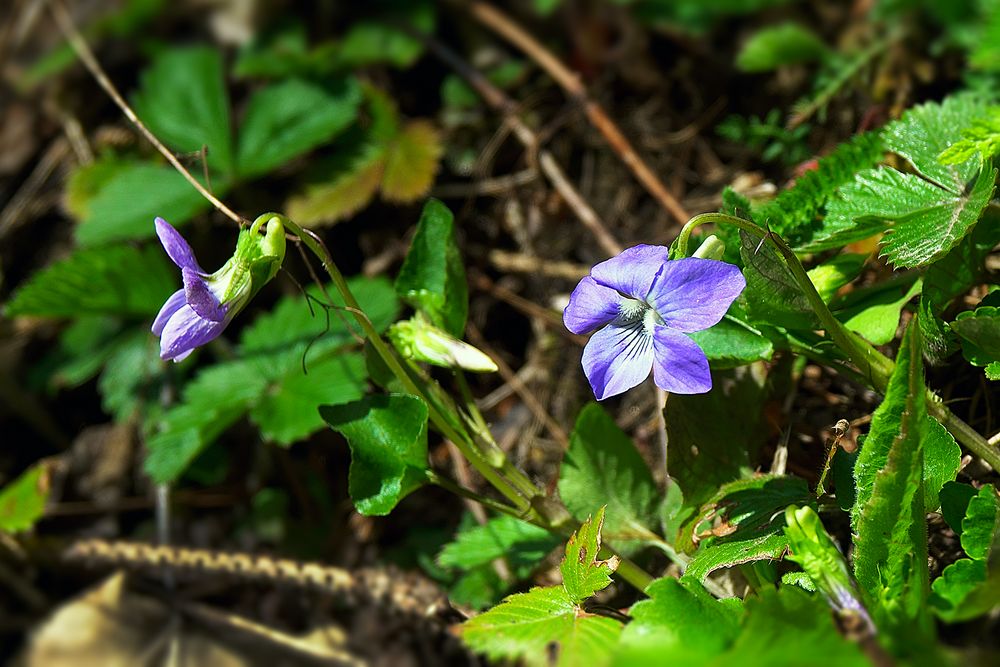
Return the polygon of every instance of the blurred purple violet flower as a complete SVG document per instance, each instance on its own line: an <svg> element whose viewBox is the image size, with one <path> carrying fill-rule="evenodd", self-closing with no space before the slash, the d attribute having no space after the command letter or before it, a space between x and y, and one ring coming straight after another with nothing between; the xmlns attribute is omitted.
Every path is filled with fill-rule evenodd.
<svg viewBox="0 0 1000 667"><path fill-rule="evenodd" d="M707 329L720 321L746 284L738 267L721 261L694 257L668 261L668 247L639 245L596 265L574 290L563 315L565 326L574 333L583 335L597 330L585 347L582 361L585 372L598 401L619 394L641 383L652 369L656 385L666 391L684 394L704 393L711 389L712 381L706 355L687 334Z"/></svg>
<svg viewBox="0 0 1000 667"><path fill-rule="evenodd" d="M158 216L155 220L156 232L170 259L181 269L183 287L167 299L152 324L152 332L160 337L160 356L165 360L182 361L196 348L217 338L235 316L249 301L255 293L278 272L285 254L284 226L278 216L267 214L258 218L250 227L240 232L235 253L222 268L212 274L206 273L199 265L190 246L175 228ZM266 221L267 227L263 236L258 232Z"/></svg>

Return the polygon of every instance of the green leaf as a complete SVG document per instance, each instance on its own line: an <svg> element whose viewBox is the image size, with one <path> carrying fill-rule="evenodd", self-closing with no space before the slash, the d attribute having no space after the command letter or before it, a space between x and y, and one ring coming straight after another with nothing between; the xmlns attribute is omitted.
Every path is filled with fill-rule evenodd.
<svg viewBox="0 0 1000 667"><path fill-rule="evenodd" d="M954 322L950 323L950 329L956 333L961 340L963 354L968 361L977 366L985 366L1000 361L1000 308L989 306L984 306L972 311L965 311L959 314Z"/></svg>
<svg viewBox="0 0 1000 667"><path fill-rule="evenodd" d="M432 34L436 23L436 11L433 3L420 1L396 4L380 21L354 21L338 49L338 61L342 66L352 68L385 63L401 69L409 69L423 52L423 41L395 25L402 24L421 34Z"/></svg>
<svg viewBox="0 0 1000 667"><path fill-rule="evenodd" d="M60 332L59 341L55 348L47 353L41 362L36 365L30 376L32 381L39 380L52 390L77 387L95 376L113 353L122 327L121 321L117 317L99 316L83 316L76 319Z"/></svg>
<svg viewBox="0 0 1000 667"><path fill-rule="evenodd" d="M149 455L143 467L156 483L174 482L204 449L244 414L260 398L268 382L251 363L236 361L211 366L202 371L184 389L182 403L163 414L159 431L147 440Z"/></svg>
<svg viewBox="0 0 1000 667"><path fill-rule="evenodd" d="M987 106L982 99L970 94L962 94L949 97L940 103L928 103L911 108L899 120L889 124L883 132L887 149L904 158L922 175L943 189L957 194L963 192L967 184L975 175L979 167L978 161L970 160L957 164L942 164L937 158L944 150L962 138L962 132L987 110Z"/></svg>
<svg viewBox="0 0 1000 667"><path fill-rule="evenodd" d="M815 316L804 293L798 285L784 261L773 247L762 239L740 230L740 252L744 265L744 276L748 284L741 297L746 300L748 313L752 323L763 323L793 329L814 329L817 325Z"/></svg>
<svg viewBox="0 0 1000 667"><path fill-rule="evenodd" d="M612 619L588 614L579 606L582 601L611 583L610 574L617 566L617 558L606 561L598 560L603 510L599 510L593 518L586 521L567 543L565 557L560 568L564 581L562 586L536 587L527 592L507 597L496 607L464 623L459 629L462 638L472 649L494 659L521 659L530 665L552 664L548 657L554 644L558 650L558 665L569 667L583 664L599 666L606 662L622 628L621 623Z"/></svg>
<svg viewBox="0 0 1000 667"><path fill-rule="evenodd" d="M51 466L44 461L33 466L0 489L0 533L16 533L30 530L43 515L49 495Z"/></svg>
<svg viewBox="0 0 1000 667"><path fill-rule="evenodd" d="M76 227L75 236L80 245L93 246L120 240L149 238L155 234L153 219L159 215L176 227L180 227L198 213L209 208L210 204L173 168L150 163L133 163L118 170L88 202L88 216ZM224 179L217 178L212 181L213 194L221 197L228 191L229 183ZM196 174L197 179L204 184L204 179Z"/></svg>
<svg viewBox="0 0 1000 667"><path fill-rule="evenodd" d="M406 496L426 482L427 460L427 406L420 398L404 394L373 395L346 404L321 406L319 410L324 420L347 439L351 450L351 464L349 478L349 492L357 510L364 515L386 515Z"/></svg>
<svg viewBox="0 0 1000 667"><path fill-rule="evenodd" d="M985 374L988 380L995 381L1000 380L1000 361L994 361L987 365L985 369Z"/></svg>
<svg viewBox="0 0 1000 667"><path fill-rule="evenodd" d="M738 367L760 360L769 361L773 354L773 343L757 330L735 317L727 315L721 322L708 329L688 334L698 345L706 355L713 369L719 370Z"/></svg>
<svg viewBox="0 0 1000 667"><path fill-rule="evenodd" d="M991 485L984 485L970 501L964 518L962 522L961 543L964 550L969 557L976 560L987 560L1000 530L1000 509L996 489Z"/></svg>
<svg viewBox="0 0 1000 667"><path fill-rule="evenodd" d="M621 646L632 650L644 647L667 652L686 649L705 659L721 653L729 647L739 634L739 619L742 606L740 599L715 600L694 578L686 577L681 579L661 578L649 585L645 591L650 599L637 602L630 611L631 621L621 635Z"/></svg>
<svg viewBox="0 0 1000 667"><path fill-rule="evenodd" d="M837 291L857 278L860 274L867 259L867 255L860 253L841 253L810 269L807 274L823 301L829 303L836 295Z"/></svg>
<svg viewBox="0 0 1000 667"><path fill-rule="evenodd" d="M885 403L898 403L889 409L900 412L898 428L877 437L890 439L884 465L871 465L883 449L869 446L875 432L865 441L858 463L858 497L854 514L857 535L854 562L855 574L877 627L886 633L896 648L902 650L906 635L915 631L931 631L926 603L929 592L927 553L926 501L924 497L924 455L930 424L926 410L922 362L918 327L911 322L904 336ZM876 455L868 456L865 449L871 449ZM874 417L871 431L877 431Z"/></svg>
<svg viewBox="0 0 1000 667"><path fill-rule="evenodd" d="M962 128L961 139L953 143L939 155L938 160L944 165L954 165L966 162L978 155L980 162L984 163L1000 153L1000 106L992 106L985 110L984 115L975 119L966 127ZM996 15L1000 18L1000 12Z"/></svg>
<svg viewBox="0 0 1000 667"><path fill-rule="evenodd" d="M544 529L509 516L491 518L487 523L462 530L456 535L455 540L444 547L436 560L442 566L467 570L489 564L498 559L504 559L518 577L527 576L555 546L561 541Z"/></svg>
<svg viewBox="0 0 1000 667"><path fill-rule="evenodd" d="M367 375L364 358L360 353L340 354L309 364L304 375L301 365L296 364L281 378L269 388L258 403L250 409L250 419L259 426L264 439L286 446L303 439L322 428L324 422L318 411L318 407L323 404L344 403L361 398L365 393Z"/></svg>
<svg viewBox="0 0 1000 667"><path fill-rule="evenodd" d="M141 86L133 101L137 114L158 137L176 150L183 152L199 152L204 145L208 149L207 158L209 166L224 173L231 173L234 167L233 148L229 116L229 103L223 75L222 58L217 50L207 47L191 47L163 51L141 75Z"/></svg>
<svg viewBox="0 0 1000 667"><path fill-rule="evenodd" d="M102 397L102 408L114 417L115 422L126 423L143 408L142 415L148 418L149 404L159 405L161 388L166 370L158 355L159 347L157 338L151 335L146 325L126 331L114 341L114 348L108 357L98 381L98 389Z"/></svg>
<svg viewBox="0 0 1000 667"><path fill-rule="evenodd" d="M290 198L286 206L289 217L306 226L316 226L333 223L351 216L368 205L374 197L381 183L384 166L380 148L376 147L372 152L359 154L345 170L338 171L329 180L308 185L304 191Z"/></svg>
<svg viewBox="0 0 1000 667"><path fill-rule="evenodd" d="M425 195L430 189L438 170L441 156L445 150L437 130L429 121L415 120L407 124L393 141L387 146L384 171L382 177L381 189L383 200L394 203L409 203Z"/></svg>
<svg viewBox="0 0 1000 667"><path fill-rule="evenodd" d="M174 272L161 248L149 246L142 250L129 246L122 245L78 250L72 255L33 275L28 282L20 287L6 307L7 315L79 316L84 315L116 315L132 317L143 317L155 315L176 286L177 280Z"/></svg>
<svg viewBox="0 0 1000 667"><path fill-rule="evenodd" d="M783 586L778 589L763 588L745 601L745 617L740 635L727 653L714 664L719 666L735 664L764 665L771 667L867 667L871 665L857 643L846 638L838 631L828 607L821 596L808 593L795 586Z"/></svg>
<svg viewBox="0 0 1000 667"><path fill-rule="evenodd" d="M787 547L788 541L784 533L784 509L791 505L812 505L815 501L803 479L790 477L760 476L755 478L725 484L689 524L688 529L697 531L702 522L718 515L725 530L714 529L721 537L708 537L687 567L686 575L701 581L717 569L754 561L779 558Z"/></svg>
<svg viewBox="0 0 1000 667"><path fill-rule="evenodd" d="M241 333L239 350L242 356L253 360L268 378L274 380L295 366L309 368L312 362L331 351L355 341L352 331L357 329L352 314L343 309L343 299L331 284L325 288L338 309L325 309L316 301L325 302L322 292L317 286L310 286L306 291L310 298L308 302L300 295L284 297L267 313L260 316ZM398 317L399 305L391 285L384 277L370 278L359 276L348 279L348 286L377 331L383 331Z"/></svg>
<svg viewBox="0 0 1000 667"><path fill-rule="evenodd" d="M755 33L743 46L736 60L737 67L746 72L767 72L785 65L809 62L822 59L827 52L827 47L811 30L793 23L783 24L762 29Z"/></svg>
<svg viewBox="0 0 1000 667"><path fill-rule="evenodd" d="M468 309L468 288L460 252L455 240L452 214L446 206L437 200L431 199L425 205L417 226L417 230L395 284L397 294L415 308L425 313L432 322L457 338L463 337Z"/></svg>
<svg viewBox="0 0 1000 667"><path fill-rule="evenodd" d="M251 97L240 132L237 168L241 174L248 177L263 174L281 166L293 158L329 141L355 120L361 100L361 89L354 77L338 81L337 89L331 90L295 78L273 84L257 92Z"/></svg>
<svg viewBox="0 0 1000 667"><path fill-rule="evenodd" d="M103 156L89 164L82 164L74 168L67 179L64 200L65 206L71 215L78 219L87 219L90 214L90 204L93 198L110 182L122 172L128 170L131 164L114 156Z"/></svg>
<svg viewBox="0 0 1000 667"><path fill-rule="evenodd" d="M648 467L629 436L622 431L600 405L592 402L583 408L577 418L560 471L558 486L561 499L574 517L581 520L597 511L603 505L607 505L603 535L614 543L642 541L651 535L650 527L655 525L659 494Z"/></svg>
<svg viewBox="0 0 1000 667"><path fill-rule="evenodd" d="M962 523L971 500L977 493L976 489L969 485L953 481L945 484L940 491L941 511L943 517L949 526L957 535L961 537Z"/></svg>
<svg viewBox="0 0 1000 667"><path fill-rule="evenodd" d="M836 311L835 315L849 329L858 333L875 345L885 345L895 338L902 309L915 296L920 293L922 285L918 279L908 286L904 284L877 285L862 298L852 298L849 307Z"/></svg>
<svg viewBox="0 0 1000 667"><path fill-rule="evenodd" d="M671 394L667 401L664 414L669 442L668 453L668 470L683 491L685 504L698 507L715 494L721 485L749 474L757 452L765 437L763 415L764 393L763 380L748 370L738 370L730 373L713 373L714 391L700 395ZM727 381L734 375L735 381Z"/></svg>
<svg viewBox="0 0 1000 667"><path fill-rule="evenodd" d="M904 420L912 425L914 419L919 418L915 432L920 441L923 488L922 495L926 513L936 510L939 504L938 493L945 483L954 480L961 463L961 449L948 431L939 423L921 410L918 417L906 416L913 402L911 382L917 381L908 375L909 363L919 363L919 352L916 360L911 360L909 349L904 345L900 350L894 373L890 378L885 397L873 415L869 434L864 438L855 468L855 476L857 495L851 518L856 530L859 526L862 514L873 499L878 478L887 464L897 440L905 430ZM919 382L922 388L922 374Z"/></svg>

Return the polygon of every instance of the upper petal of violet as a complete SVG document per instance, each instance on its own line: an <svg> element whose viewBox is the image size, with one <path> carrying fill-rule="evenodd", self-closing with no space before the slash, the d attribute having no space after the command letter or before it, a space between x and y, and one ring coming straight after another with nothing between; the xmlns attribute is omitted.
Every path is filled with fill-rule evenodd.
<svg viewBox="0 0 1000 667"><path fill-rule="evenodd" d="M599 284L591 276L583 278L574 290L563 313L564 323L568 330L576 334L586 334L609 323L619 315L619 304L622 298L617 291Z"/></svg>
<svg viewBox="0 0 1000 667"><path fill-rule="evenodd" d="M615 257L595 265L591 271L591 276L600 284L618 291L630 297L641 300L645 299L657 275L668 259L669 250L666 246L638 245L624 251Z"/></svg>
<svg viewBox="0 0 1000 667"><path fill-rule="evenodd" d="M177 230L162 218L158 217L154 219L156 232L165 250L170 258L178 267L190 269L202 274L205 273L198 264L193 252L190 246Z"/></svg>
<svg viewBox="0 0 1000 667"><path fill-rule="evenodd" d="M602 400L624 392L644 381L649 374L654 358L652 337L646 330L642 320L628 325L611 324L593 334L583 351L582 364L597 400Z"/></svg>
<svg viewBox="0 0 1000 667"><path fill-rule="evenodd" d="M697 344L685 334L664 326L656 326L653 335L654 362L653 367L654 382L660 388L671 393L686 394L698 394L708 392L713 385L708 361L705 354Z"/></svg>
<svg viewBox="0 0 1000 667"><path fill-rule="evenodd" d="M732 303L746 286L746 282L738 267L722 261L698 258L685 258L667 262L657 276L646 300L657 312L668 327L681 332L696 332L713 326L721 320Z"/></svg>

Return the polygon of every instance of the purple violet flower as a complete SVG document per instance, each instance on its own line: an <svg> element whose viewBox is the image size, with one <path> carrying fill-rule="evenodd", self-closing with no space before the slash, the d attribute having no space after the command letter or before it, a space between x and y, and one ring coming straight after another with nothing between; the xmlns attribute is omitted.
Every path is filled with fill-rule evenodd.
<svg viewBox="0 0 1000 667"><path fill-rule="evenodd" d="M257 291L278 272L285 253L284 225L277 216L266 214L258 218L249 228L241 231L234 254L221 269L212 274L206 273L199 265L190 246L175 228L158 216L155 220L156 232L168 256L181 270L184 287L168 297L150 328L160 339L160 357L165 360L182 361L196 348L217 338ZM259 230L266 221L267 225L265 236L261 236Z"/></svg>
<svg viewBox="0 0 1000 667"><path fill-rule="evenodd" d="M705 393L711 389L712 381L706 355L687 334L707 329L720 321L746 284L738 267L721 261L693 257L668 261L668 247L639 245L596 265L574 290L563 313L564 324L572 333L585 334L596 331L584 349L582 363L595 395L600 400L619 394L641 383L652 369L656 385L666 391L684 394Z"/></svg>

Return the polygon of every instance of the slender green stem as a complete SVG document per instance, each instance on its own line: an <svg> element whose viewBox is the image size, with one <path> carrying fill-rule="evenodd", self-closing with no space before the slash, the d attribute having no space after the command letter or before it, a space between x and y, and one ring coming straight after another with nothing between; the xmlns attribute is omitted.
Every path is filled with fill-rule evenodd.
<svg viewBox="0 0 1000 667"><path fill-rule="evenodd" d="M682 230L677 239L677 249L680 256L687 257L691 232L698 226L708 223L731 224L768 242L779 252L827 333L851 360L872 387L884 394L894 367L894 362L848 329L834 316L820 296L801 263L790 248L779 236L749 221L720 213L708 213L693 217ZM984 437L950 411L931 390L926 390L927 411L946 427L956 439L996 470L1000 470L1000 451L990 445Z"/></svg>
<svg viewBox="0 0 1000 667"><path fill-rule="evenodd" d="M427 470L427 478L429 482L459 496L473 501L496 512L521 519L524 515L516 508L505 504L471 490L440 474L433 470Z"/></svg>

